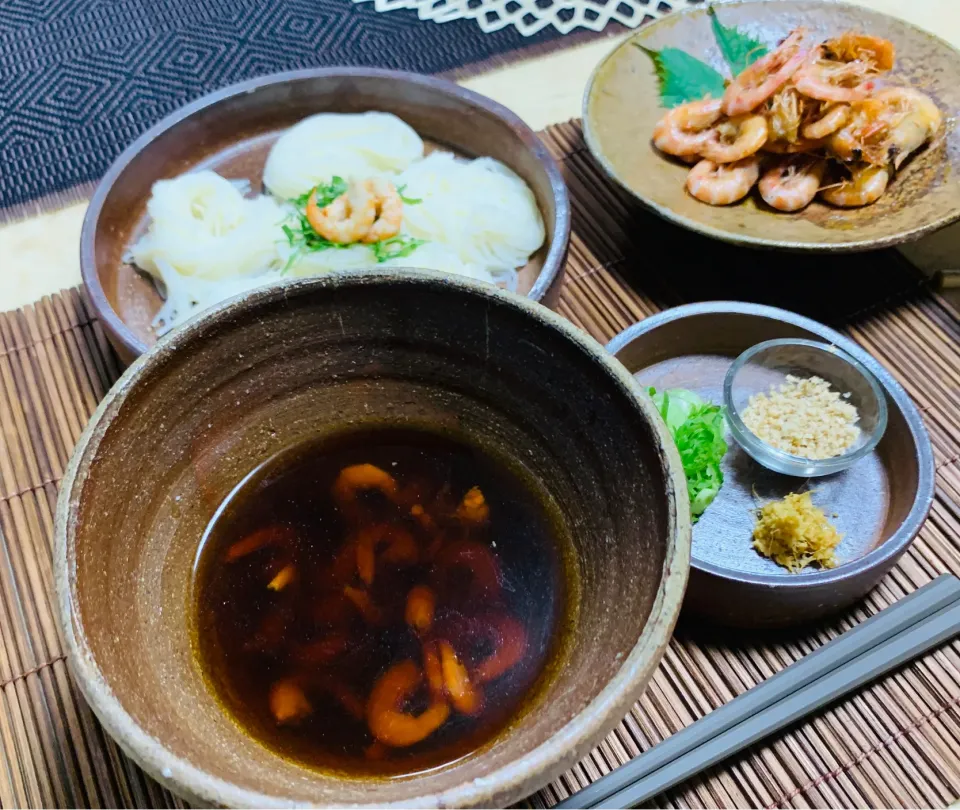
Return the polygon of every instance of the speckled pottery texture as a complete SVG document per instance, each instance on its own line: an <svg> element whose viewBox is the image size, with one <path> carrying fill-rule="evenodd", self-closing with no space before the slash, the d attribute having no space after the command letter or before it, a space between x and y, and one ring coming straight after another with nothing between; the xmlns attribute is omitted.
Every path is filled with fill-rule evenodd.
<svg viewBox="0 0 960 810"><path fill-rule="evenodd" d="M644 387L693 389L713 402L721 402L725 373L739 354L759 342L777 338L803 338L834 345L868 368L885 393L889 417L887 429L874 451L843 472L810 481L765 470L728 436L729 448L723 462L724 482L719 495L693 528L691 576L684 609L722 624L753 628L773 628L813 621L843 609L864 596L894 565L915 538L930 509L934 493L934 457L923 419L907 394L884 367L850 339L817 322L785 310L747 303L722 301L686 305L668 310L629 327L607 346ZM826 571L812 566L795 575L754 551L751 543L756 505L807 489L844 537L837 549L838 567Z"/></svg>
<svg viewBox="0 0 960 810"><path fill-rule="evenodd" d="M947 122L941 136L907 161L877 204L857 209L840 209L817 202L794 214L780 213L766 206L755 191L734 206L716 207L701 203L687 193L684 185L689 166L658 153L651 142L654 125L663 114L652 60L636 46L657 50L668 46L682 49L728 75L704 8L671 15L643 29L615 49L594 71L584 98L583 119L586 143L607 173L654 212L685 227L734 244L805 251L857 251L874 249L920 238L960 218L960 138L955 119L960 111L960 52L941 39L906 22L859 6L812 0L753 0L716 4L717 16L724 25L738 27L770 47L801 24L821 39L853 29L888 38L896 45L896 66L891 76L934 97Z"/></svg>
<svg viewBox="0 0 960 810"><path fill-rule="evenodd" d="M125 363L129 363L157 340L150 323L163 302L152 281L123 260L128 249L147 229L146 207L154 182L197 169L213 169L228 178L249 180L253 191L262 191L262 170L270 149L284 131L307 116L323 112L354 113L377 111L396 114L421 135L427 149L441 148L469 158L489 156L504 163L524 179L533 192L545 223L546 242L519 271L517 291L550 307L557 304L570 232L569 196L558 165L535 133L515 114L490 99L445 80L398 71L343 67L307 70L262 77L215 91L171 114L141 136L122 153L99 184L86 213L81 236L80 262L83 281L106 334Z"/></svg>
<svg viewBox="0 0 960 810"><path fill-rule="evenodd" d="M354 805L427 807L507 805L538 789L588 752L631 707L660 659L680 608L689 568L690 528L685 481L674 445L640 386L600 345L544 306L485 285L418 272L344 273L271 287L219 307L165 338L132 365L100 405L64 476L56 519L55 578L70 664L84 695L108 731L152 776L179 793L226 806ZM191 569L203 529L217 505L249 470L284 447L328 432L383 423L419 425L455 434L517 461L560 505L572 537L578 594L552 675L515 722L492 743L449 767L405 779L350 778L305 768L262 748L229 719L205 684L191 646L189 593Z"/></svg>

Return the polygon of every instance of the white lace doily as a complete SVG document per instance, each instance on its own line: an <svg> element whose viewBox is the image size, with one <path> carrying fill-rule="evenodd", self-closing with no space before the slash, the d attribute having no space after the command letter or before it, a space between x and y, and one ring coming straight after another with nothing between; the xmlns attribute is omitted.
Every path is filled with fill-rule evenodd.
<svg viewBox="0 0 960 810"><path fill-rule="evenodd" d="M373 2L376 10L382 12L404 9L415 9L420 19L441 23L461 19L474 19L484 32L493 32L512 25L523 35L530 36L551 25L560 33L568 33L577 28L600 31L612 20L631 28L637 27L645 20L660 18L669 12L704 4L695 0L352 0L356 3Z"/></svg>

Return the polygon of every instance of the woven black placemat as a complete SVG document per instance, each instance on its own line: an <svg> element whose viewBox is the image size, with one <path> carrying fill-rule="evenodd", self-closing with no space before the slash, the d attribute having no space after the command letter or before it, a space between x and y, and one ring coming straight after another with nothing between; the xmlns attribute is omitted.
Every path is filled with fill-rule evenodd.
<svg viewBox="0 0 960 810"><path fill-rule="evenodd" d="M419 20L414 10L377 13L371 4L356 5L347 0L0 0L0 222L81 198L123 148L153 123L188 101L229 84L275 72L315 66L354 65L443 73L560 44L561 35L552 28L526 38L510 27L487 35L469 19L441 24Z"/></svg>

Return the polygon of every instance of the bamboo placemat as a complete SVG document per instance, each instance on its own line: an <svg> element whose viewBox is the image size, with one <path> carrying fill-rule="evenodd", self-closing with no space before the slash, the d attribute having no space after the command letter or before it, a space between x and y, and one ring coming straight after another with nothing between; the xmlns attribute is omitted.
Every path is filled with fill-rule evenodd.
<svg viewBox="0 0 960 810"><path fill-rule="evenodd" d="M646 693L599 747L560 779L528 799L528 806L546 807L681 728L944 571L960 572L960 315L928 290L922 277L894 252L828 259L744 251L691 236L639 210L604 177L585 149L576 123L551 128L543 137L562 161L573 199L574 221L568 273L558 310L601 341L661 308L696 299L737 298L776 304L825 320L855 338L889 368L920 406L933 441L937 462L937 493L931 514L909 552L865 601L845 615L811 629L773 634L732 634L682 623ZM99 727L69 679L55 616L50 552L57 483L83 426L121 369L81 291L73 289L0 317L0 732L0 803L4 808L30 806L183 806L129 761ZM960 644L951 644L736 760L658 798L658 807L946 806L960 797Z"/></svg>

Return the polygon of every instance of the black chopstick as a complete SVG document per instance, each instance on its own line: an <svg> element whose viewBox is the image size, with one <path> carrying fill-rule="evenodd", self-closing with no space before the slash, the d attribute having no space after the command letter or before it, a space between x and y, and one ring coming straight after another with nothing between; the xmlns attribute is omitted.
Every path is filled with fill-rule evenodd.
<svg viewBox="0 0 960 810"><path fill-rule="evenodd" d="M602 808L631 808L640 805L661 793L862 686L948 640L960 630L960 601L909 628L891 639L763 711L618 792L593 805Z"/></svg>
<svg viewBox="0 0 960 810"><path fill-rule="evenodd" d="M956 602L960 597L960 580L951 575L943 575L830 642L814 652L631 761L558 804L557 808L579 808L603 806L604 799L617 794L735 727L846 665Z"/></svg>

